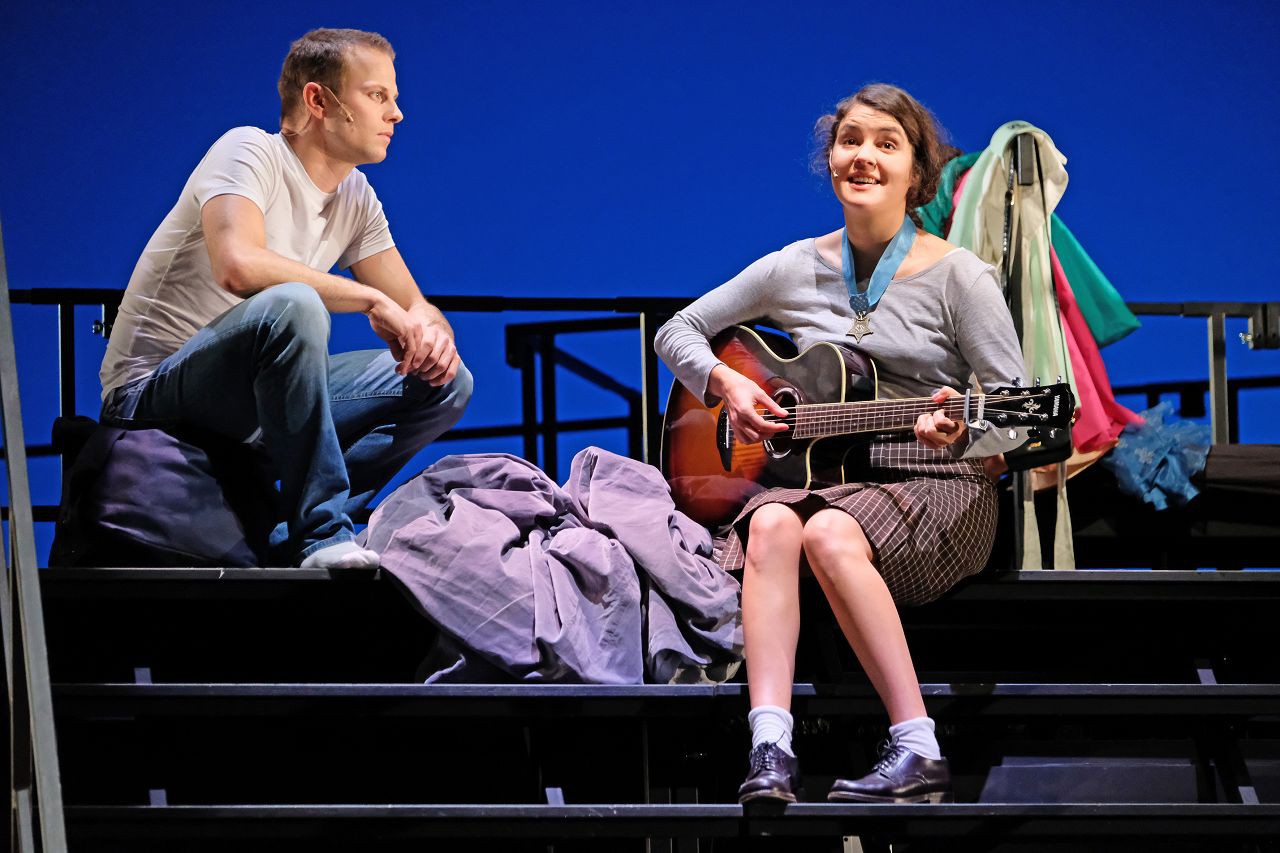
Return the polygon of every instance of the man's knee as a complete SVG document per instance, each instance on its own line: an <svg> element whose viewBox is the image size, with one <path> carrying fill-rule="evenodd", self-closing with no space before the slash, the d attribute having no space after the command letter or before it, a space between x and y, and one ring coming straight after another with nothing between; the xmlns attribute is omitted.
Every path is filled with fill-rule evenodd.
<svg viewBox="0 0 1280 853"><path fill-rule="evenodd" d="M331 319L330 314L317 291L304 283L289 282L270 287L249 298L263 323L275 332L286 333L293 337L312 338L327 342Z"/></svg>
<svg viewBox="0 0 1280 853"><path fill-rule="evenodd" d="M439 392L429 404L439 424L445 429L452 427L461 417L472 395L475 380L466 365L460 362L454 379L439 388Z"/></svg>
<svg viewBox="0 0 1280 853"><path fill-rule="evenodd" d="M458 370L453 380L445 386L450 407L456 409L459 417L471 398L474 386L474 378L465 363L459 362Z"/></svg>
<svg viewBox="0 0 1280 853"><path fill-rule="evenodd" d="M408 380L404 402L406 412L411 412L410 419L422 423L433 438L453 426L461 417L472 395L474 384L473 376L464 363L460 363L454 378L443 386L434 386L421 379L412 378ZM394 372L394 361L390 369Z"/></svg>

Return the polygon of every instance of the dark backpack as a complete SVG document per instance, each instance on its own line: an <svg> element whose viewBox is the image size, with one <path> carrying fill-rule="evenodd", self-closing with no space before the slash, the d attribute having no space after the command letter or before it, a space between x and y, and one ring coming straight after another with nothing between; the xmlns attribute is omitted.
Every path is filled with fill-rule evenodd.
<svg viewBox="0 0 1280 853"><path fill-rule="evenodd" d="M54 567L251 567L267 565L267 538L278 520L278 494L270 461L258 449L214 435L190 430L126 429L98 424L86 417L57 420L53 445L64 453L63 496L48 564Z"/></svg>

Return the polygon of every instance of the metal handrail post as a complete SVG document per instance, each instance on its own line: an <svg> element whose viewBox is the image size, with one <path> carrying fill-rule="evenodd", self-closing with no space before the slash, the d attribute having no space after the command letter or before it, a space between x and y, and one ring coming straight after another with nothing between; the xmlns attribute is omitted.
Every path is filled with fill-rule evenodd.
<svg viewBox="0 0 1280 853"><path fill-rule="evenodd" d="M557 421L556 382L557 363L554 335L544 335L539 338L537 353L539 357L542 435L542 453L541 458L543 470L554 479L558 479L558 443L559 433Z"/></svg>
<svg viewBox="0 0 1280 853"><path fill-rule="evenodd" d="M654 465L659 465L662 421L660 391L658 387L658 357L654 348L660 318L652 310L642 310L639 314L641 381L641 431L642 461Z"/></svg>
<svg viewBox="0 0 1280 853"><path fill-rule="evenodd" d="M1209 364L1209 388L1212 442L1216 444L1230 444L1230 415L1226 361L1225 312L1213 311L1207 319L1208 329Z"/></svg>
<svg viewBox="0 0 1280 853"><path fill-rule="evenodd" d="M20 809L27 812L32 794L39 821L41 848L48 853L65 853L67 848L42 605L37 569L31 497L19 396L18 378L2 231L0 228L0 394L10 502L9 535L10 544L6 583L9 592L7 628L13 635L6 637L6 652L9 669L10 737L25 730L23 747L11 742L13 766L10 814L15 827L20 826ZM26 768L17 766L20 754L32 759ZM34 789L20 785L33 772ZM29 841L24 831L16 839L23 846ZM26 702L13 703L25 694Z"/></svg>

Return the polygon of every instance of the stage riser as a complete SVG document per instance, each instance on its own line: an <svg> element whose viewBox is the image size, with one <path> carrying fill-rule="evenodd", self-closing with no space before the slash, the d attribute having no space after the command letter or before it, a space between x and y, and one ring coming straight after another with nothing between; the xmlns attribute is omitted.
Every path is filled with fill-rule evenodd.
<svg viewBox="0 0 1280 853"><path fill-rule="evenodd" d="M402 717L355 718L297 715L260 718L235 716L60 720L59 733L64 749L63 777L70 802L144 805L152 789L165 789L169 804L385 802L390 803L544 803L547 788L559 788L566 803L732 802L744 771L748 734L741 714L722 718L665 719ZM1230 730L1265 753L1280 750L1280 724L1211 724L1199 718L1143 721L1138 716L1077 720L1044 715L1031 719L943 719L941 739L952 763L957 797L962 802L1230 802L1233 796L1219 783L1217 740ZM882 714L851 717L802 717L795 743L803 761L808 799L821 802L834 777L864 772L874 760L873 747L885 733ZM1036 784L1042 800L992 789L993 777L1010 774L1007 766L1034 758L1047 765L1084 764L1192 768L1191 792L1164 799L1156 790L1083 788L1080 775L1055 771ZM1277 766L1263 757L1245 761L1250 770ZM1259 784L1262 802L1271 790Z"/></svg>
<svg viewBox="0 0 1280 853"><path fill-rule="evenodd" d="M1165 573L1028 573L978 578L933 605L903 611L926 705L953 766L956 806L834 807L823 802L833 778L865 772L886 729L885 711L838 632L816 586L808 583L792 710L807 781L801 804L780 815L745 814L734 804L748 746L746 685L423 685L421 669L437 635L388 578L356 573L85 570L43 573L54 701L72 846L78 851L388 851L696 853L734 851L843 851L845 835L861 835L866 853L885 853L884 841L911 839L910 850L1129 850L1158 841L1161 850L1249 850L1249 840L1280 837L1280 677L1271 651L1280 645L1280 575Z"/></svg>
<svg viewBox="0 0 1280 853"><path fill-rule="evenodd" d="M133 681L139 667L155 682L412 682L437 633L389 582L210 582L181 585L128 580L92 583L51 573L46 598L52 677L57 682ZM952 599L903 612L906 629L922 682L959 681L1197 683L1197 660L1211 665L1219 683L1268 683L1277 677L1272 649L1280 648L1280 584L1249 572L1239 578L1254 583L1202 584L1204 599L1193 598L1186 585L1129 584L1129 595L1110 599L1048 598L1040 587L1005 588L982 581L962 589ZM815 585L808 588L797 675L803 681L861 680L860 668L836 630Z"/></svg>

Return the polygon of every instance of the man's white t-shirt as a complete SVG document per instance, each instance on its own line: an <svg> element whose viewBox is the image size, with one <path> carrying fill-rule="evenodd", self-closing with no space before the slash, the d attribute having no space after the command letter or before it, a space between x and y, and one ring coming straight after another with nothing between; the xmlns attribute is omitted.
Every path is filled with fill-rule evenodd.
<svg viewBox="0 0 1280 853"><path fill-rule="evenodd" d="M205 325L243 300L220 287L214 279L201 223L201 209L210 199L223 194L243 195L263 210L267 249L320 271L349 265L394 246L382 206L362 172L353 169L334 192L324 192L314 184L284 137L248 126L227 131L209 150L188 180L178 201L148 242L133 272L112 331L100 373L104 399L111 390L146 376Z"/></svg>

